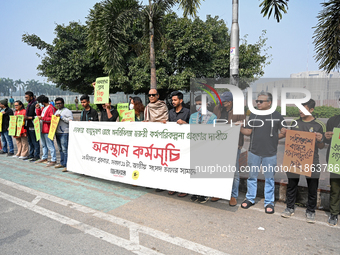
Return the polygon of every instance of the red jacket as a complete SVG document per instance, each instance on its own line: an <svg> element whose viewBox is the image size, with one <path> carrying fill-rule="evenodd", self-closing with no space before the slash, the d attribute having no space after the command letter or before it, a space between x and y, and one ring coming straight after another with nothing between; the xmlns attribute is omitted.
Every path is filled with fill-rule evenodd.
<svg viewBox="0 0 340 255"><path fill-rule="evenodd" d="M42 133L49 133L52 116L56 112L56 108L52 105L48 105L46 111L44 115L41 119L43 123L42 128ZM36 114L37 116L41 116L42 112L45 107L41 108L43 109L37 108L36 109Z"/></svg>

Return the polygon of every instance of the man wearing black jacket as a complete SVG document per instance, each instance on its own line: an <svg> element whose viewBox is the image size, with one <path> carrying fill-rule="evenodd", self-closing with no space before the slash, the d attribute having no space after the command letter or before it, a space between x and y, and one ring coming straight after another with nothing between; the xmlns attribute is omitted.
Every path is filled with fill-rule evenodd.
<svg viewBox="0 0 340 255"><path fill-rule="evenodd" d="M13 115L13 111L12 109L8 107L8 100L6 99L4 99L0 101L1 114L2 113L3 114L2 121L2 133L1 131L2 147L3 147L1 151L0 150L0 154L7 154L7 156L13 156L14 154L14 150L12 137L10 135L9 137L8 131L9 125L10 115ZM7 142L9 147L9 151L8 153Z"/></svg>
<svg viewBox="0 0 340 255"><path fill-rule="evenodd" d="M101 116L100 121L111 121L115 122L119 116L118 112L111 104L111 100L109 97L109 103L103 104L97 104L97 106L101 113Z"/></svg>
<svg viewBox="0 0 340 255"><path fill-rule="evenodd" d="M27 91L25 94L25 99L28 103L26 110L26 115L24 116L25 122L25 128L27 131L28 141L30 149L29 150L29 155L27 159L27 160L32 161L36 161L40 159L40 146L39 141L36 140L36 136L34 128L34 124L33 122L36 115L35 109L36 107L37 102L32 91Z"/></svg>
<svg viewBox="0 0 340 255"><path fill-rule="evenodd" d="M98 115L97 111L90 106L90 101L89 96L85 94L86 95L82 95L80 99L82 107L84 108L82 112L81 111L81 116L80 121L99 121Z"/></svg>

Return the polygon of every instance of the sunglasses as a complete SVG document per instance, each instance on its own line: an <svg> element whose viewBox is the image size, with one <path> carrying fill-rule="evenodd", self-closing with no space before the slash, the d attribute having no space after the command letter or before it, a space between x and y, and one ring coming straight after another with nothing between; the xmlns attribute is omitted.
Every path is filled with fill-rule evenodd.
<svg viewBox="0 0 340 255"><path fill-rule="evenodd" d="M154 97L159 94L148 94L148 97Z"/></svg>
<svg viewBox="0 0 340 255"><path fill-rule="evenodd" d="M269 102L269 100L255 100L256 103L258 103L262 104L264 102Z"/></svg>

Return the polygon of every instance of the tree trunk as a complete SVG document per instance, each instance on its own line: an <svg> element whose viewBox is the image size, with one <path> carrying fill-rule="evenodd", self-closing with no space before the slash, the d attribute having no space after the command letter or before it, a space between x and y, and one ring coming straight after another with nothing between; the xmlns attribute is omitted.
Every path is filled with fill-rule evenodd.
<svg viewBox="0 0 340 255"><path fill-rule="evenodd" d="M150 89L155 89L157 88L156 73L155 56L154 39L154 35L153 16L152 5L151 0L149 0L150 16L149 26L150 40L150 62L151 74Z"/></svg>

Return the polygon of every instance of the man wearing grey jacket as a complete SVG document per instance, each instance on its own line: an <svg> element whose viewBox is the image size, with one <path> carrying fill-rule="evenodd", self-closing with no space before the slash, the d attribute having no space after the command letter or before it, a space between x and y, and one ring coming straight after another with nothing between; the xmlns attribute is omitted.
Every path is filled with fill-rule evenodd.
<svg viewBox="0 0 340 255"><path fill-rule="evenodd" d="M64 102L63 98L56 98L55 100L55 104L58 110L55 113L56 116L60 118L58 126L56 132L56 138L60 153L60 164L56 165L55 168L65 168L61 171L66 172L67 172L67 154L68 148L69 126L69 121L73 121L73 116L72 112L68 109L64 107Z"/></svg>

